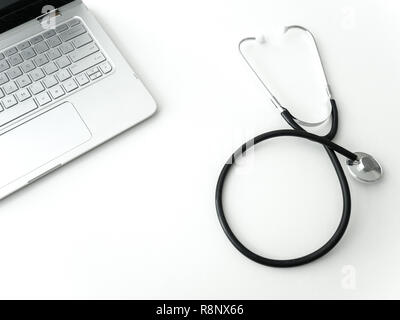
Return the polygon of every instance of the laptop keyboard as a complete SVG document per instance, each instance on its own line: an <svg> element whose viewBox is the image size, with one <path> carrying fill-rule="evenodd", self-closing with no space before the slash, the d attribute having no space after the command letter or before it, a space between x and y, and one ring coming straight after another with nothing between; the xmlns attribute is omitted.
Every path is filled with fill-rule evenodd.
<svg viewBox="0 0 400 320"><path fill-rule="evenodd" d="M64 98L69 95L110 73L113 68L82 22L76 18L27 40L0 53L0 127L10 123L15 120L51 103Z"/></svg>

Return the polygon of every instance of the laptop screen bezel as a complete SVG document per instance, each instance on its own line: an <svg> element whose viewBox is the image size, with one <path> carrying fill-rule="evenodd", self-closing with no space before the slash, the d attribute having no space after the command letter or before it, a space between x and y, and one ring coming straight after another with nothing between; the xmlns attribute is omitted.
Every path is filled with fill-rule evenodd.
<svg viewBox="0 0 400 320"><path fill-rule="evenodd" d="M18 0L16 3L11 5L0 11L0 34L15 27L33 19L38 17L42 14L42 10L45 5L50 5L56 8L58 8L66 4L75 1L73 0Z"/></svg>

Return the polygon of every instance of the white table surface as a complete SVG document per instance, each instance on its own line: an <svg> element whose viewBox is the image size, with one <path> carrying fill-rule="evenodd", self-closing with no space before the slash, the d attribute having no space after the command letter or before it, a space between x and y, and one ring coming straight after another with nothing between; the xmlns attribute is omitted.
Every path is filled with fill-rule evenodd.
<svg viewBox="0 0 400 320"><path fill-rule="evenodd" d="M157 100L160 110L155 117L30 187L0 202L0 298L198 298L202 299L357 298L400 298L400 203L398 131L400 75L400 5L397 0L367 0L197 1L172 0L124 1L87 0L86 4L90 7ZM353 200L352 220L344 239L329 255L311 265L288 270L277 270L258 265L246 259L233 248L223 233L215 213L214 198L216 180L224 162L241 143L262 132L287 127L268 101L260 86L241 60L236 47L240 38L289 24L300 24L309 27L317 36L332 87L340 109L340 131L335 141L355 151L367 151L380 159L385 169L385 179L377 185L361 185L349 177ZM337 179L321 147L295 139L282 139L261 145L254 158L240 166L229 179L225 197L229 219L241 239L259 253L279 258L289 257L308 252L324 242L336 227L342 206Z"/></svg>

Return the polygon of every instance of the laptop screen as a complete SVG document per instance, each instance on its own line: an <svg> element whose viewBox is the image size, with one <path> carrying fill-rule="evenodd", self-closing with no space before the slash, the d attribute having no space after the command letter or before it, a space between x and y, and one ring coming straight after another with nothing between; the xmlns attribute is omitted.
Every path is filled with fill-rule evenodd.
<svg viewBox="0 0 400 320"><path fill-rule="evenodd" d="M56 8L58 8L65 4L74 1L72 0L0 0L0 33L4 32L37 17L41 15L43 7L47 5L50 5Z"/></svg>
<svg viewBox="0 0 400 320"><path fill-rule="evenodd" d="M2 0L0 3L0 10L2 10L7 7L15 3L16 2L18 1L15 0Z"/></svg>

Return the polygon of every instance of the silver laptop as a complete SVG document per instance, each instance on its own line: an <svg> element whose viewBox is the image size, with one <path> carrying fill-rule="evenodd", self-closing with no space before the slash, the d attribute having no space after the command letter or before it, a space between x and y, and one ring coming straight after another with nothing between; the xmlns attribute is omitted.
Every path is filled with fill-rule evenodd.
<svg viewBox="0 0 400 320"><path fill-rule="evenodd" d="M79 0L0 0L0 199L54 171L67 163L153 115L156 110L156 103L87 7Z"/></svg>

